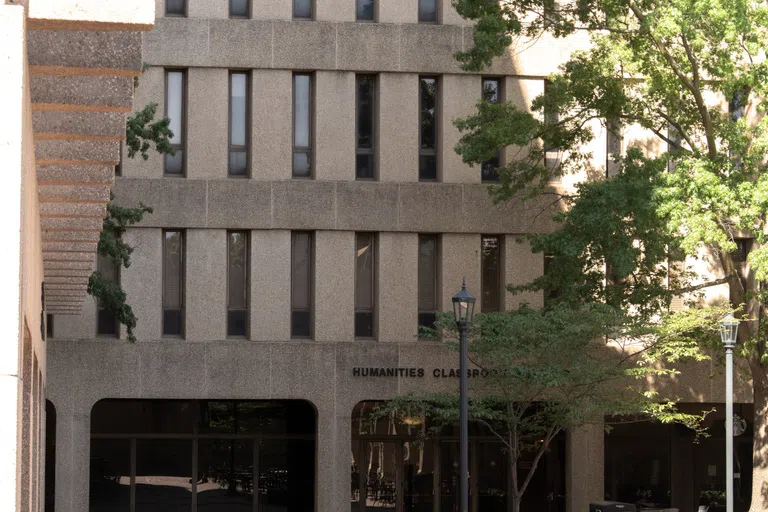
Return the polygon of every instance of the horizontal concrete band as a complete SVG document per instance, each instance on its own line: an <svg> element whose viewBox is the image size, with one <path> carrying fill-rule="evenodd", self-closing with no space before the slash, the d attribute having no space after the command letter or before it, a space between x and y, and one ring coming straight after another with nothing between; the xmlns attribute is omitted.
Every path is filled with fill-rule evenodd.
<svg viewBox="0 0 768 512"><path fill-rule="evenodd" d="M472 27L449 25L364 23L344 23L292 21L173 18L157 19L155 30L144 35L144 61L151 65L177 67L275 68L280 69L436 73L461 73L454 54L471 46L473 34ZM495 59L491 68L485 73L513 75L535 70L522 70L511 55ZM553 49L553 56L560 53Z"/></svg>
<svg viewBox="0 0 768 512"><path fill-rule="evenodd" d="M307 180L265 181L244 180L140 179L118 178L113 189L118 204L136 206L140 201L154 208L154 214L144 216L142 227L255 229L433 232L480 233L530 233L551 231L555 226L552 215L556 212L549 199L526 203L516 202L494 205L486 186L481 184L338 182Z"/></svg>

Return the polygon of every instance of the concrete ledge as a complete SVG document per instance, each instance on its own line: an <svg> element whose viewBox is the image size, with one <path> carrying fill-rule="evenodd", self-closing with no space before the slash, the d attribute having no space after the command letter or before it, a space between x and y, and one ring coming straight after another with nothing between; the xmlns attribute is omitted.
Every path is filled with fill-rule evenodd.
<svg viewBox="0 0 768 512"><path fill-rule="evenodd" d="M55 218L60 217L77 217L103 219L106 213L106 203L71 203L45 202L40 204L40 213L41 217Z"/></svg>
<svg viewBox="0 0 768 512"><path fill-rule="evenodd" d="M74 68L103 68L135 72L141 70L141 32L95 31L80 30L74 31L52 30L33 30L28 32L28 62L30 66L60 66Z"/></svg>
<svg viewBox="0 0 768 512"><path fill-rule="evenodd" d="M101 229L97 230L85 230L63 229L59 230L51 229L42 231L42 241L94 241L98 242L100 235Z"/></svg>
<svg viewBox="0 0 768 512"><path fill-rule="evenodd" d="M50 140L35 140L35 156L38 162L53 161L66 161L86 163L90 162L99 163L96 165L119 165L120 157L119 151L120 149L119 142L113 141L72 141Z"/></svg>
<svg viewBox="0 0 768 512"><path fill-rule="evenodd" d="M555 226L552 216L557 208L546 199L525 203L493 204L485 185L475 184L348 182L305 180L267 181L237 180L143 179L117 178L113 190L120 205L136 206L140 201L154 208L154 214L145 216L142 227L316 230L469 233L534 233L551 231Z"/></svg>
<svg viewBox="0 0 768 512"><path fill-rule="evenodd" d="M71 201L84 202L107 203L109 200L109 188L102 185L89 186L77 185L41 185L38 187L39 197L41 202Z"/></svg>
<svg viewBox="0 0 768 512"><path fill-rule="evenodd" d="M93 231L100 232L103 224L103 219L61 218L41 218L41 227L45 230L78 231Z"/></svg>
<svg viewBox="0 0 768 512"><path fill-rule="evenodd" d="M110 112L67 112L45 111L33 111L32 116L33 128L36 133L49 133L86 135L90 134L116 137L120 139L125 139L125 128L126 114Z"/></svg>
<svg viewBox="0 0 768 512"><path fill-rule="evenodd" d="M35 29L44 26L55 26L59 28L82 29L89 26L118 26L123 29L146 30L153 26L155 15L155 6L153 0L125 0L115 1L93 0L58 0L54 2L42 0L28 0L28 12L29 22Z"/></svg>
<svg viewBox="0 0 768 512"><path fill-rule="evenodd" d="M67 185L79 183L112 185L114 180L114 167L108 166L72 165L68 166L60 165L38 165L37 168L38 181L40 185Z"/></svg>
<svg viewBox="0 0 768 512"><path fill-rule="evenodd" d="M34 75L30 77L31 97L33 104L63 104L89 106L103 106L127 108L132 108L133 88L133 78L122 76L56 76ZM88 133L94 133L94 128L86 125L80 125L80 129L86 129Z"/></svg>

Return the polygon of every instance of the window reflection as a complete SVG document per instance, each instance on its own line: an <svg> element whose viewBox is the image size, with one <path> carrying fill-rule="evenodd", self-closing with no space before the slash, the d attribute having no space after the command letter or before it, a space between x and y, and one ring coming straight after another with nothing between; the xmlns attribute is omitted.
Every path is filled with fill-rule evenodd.
<svg viewBox="0 0 768 512"><path fill-rule="evenodd" d="M223 510L230 512L252 512L253 504L253 440L200 440L198 454L197 511L216 512Z"/></svg>
<svg viewBox="0 0 768 512"><path fill-rule="evenodd" d="M156 512L160 511L175 512L189 511L191 506L192 480L192 441L188 440L158 439L138 439L136 443L136 512Z"/></svg>
<svg viewBox="0 0 768 512"><path fill-rule="evenodd" d="M130 505L130 440L123 439L119 440L94 440L91 445L90 468L90 512L128 512Z"/></svg>

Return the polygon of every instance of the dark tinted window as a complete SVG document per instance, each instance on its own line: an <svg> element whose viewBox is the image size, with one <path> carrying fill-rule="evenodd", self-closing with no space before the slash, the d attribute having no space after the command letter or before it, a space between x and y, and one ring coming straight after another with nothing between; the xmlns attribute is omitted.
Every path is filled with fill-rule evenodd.
<svg viewBox="0 0 768 512"><path fill-rule="evenodd" d="M135 492L136 512L171 511L186 511L191 509L192 473L192 440L170 439L137 439L136 443Z"/></svg>
<svg viewBox="0 0 768 512"><path fill-rule="evenodd" d="M433 328L436 317L436 313L438 309L438 239L437 235L419 235L418 274L418 325L424 327Z"/></svg>
<svg viewBox="0 0 768 512"><path fill-rule="evenodd" d="M482 312L497 312L501 310L503 287L501 236L483 235L481 238L481 264Z"/></svg>
<svg viewBox="0 0 768 512"><path fill-rule="evenodd" d="M356 179L374 179L376 175L375 165L376 157L375 151L376 123L376 75L357 75L356 140Z"/></svg>
<svg viewBox="0 0 768 512"><path fill-rule="evenodd" d="M293 0L293 14L294 18L312 19L313 15L312 9L313 5L313 0Z"/></svg>
<svg viewBox="0 0 768 512"><path fill-rule="evenodd" d="M293 232L291 243L291 336L307 338L312 336L313 291L312 280L313 267L312 262L312 234L307 232Z"/></svg>
<svg viewBox="0 0 768 512"><path fill-rule="evenodd" d="M502 91L501 80L498 78L483 78L482 83L482 96L483 100L489 103L500 103L502 100ZM501 159L501 151L497 150L492 158L482 163L481 168L481 180L489 182L499 182L498 169Z"/></svg>
<svg viewBox="0 0 768 512"><path fill-rule="evenodd" d="M356 14L357 20L362 21L374 21L375 17L375 0L356 0Z"/></svg>
<svg viewBox="0 0 768 512"><path fill-rule="evenodd" d="M47 314L46 317L46 337L49 338L53 338L54 336L54 315L52 314Z"/></svg>
<svg viewBox="0 0 768 512"><path fill-rule="evenodd" d="M375 235L371 233L356 233L356 240L355 298L355 337L373 338L375 329L375 274L376 262Z"/></svg>
<svg viewBox="0 0 768 512"><path fill-rule="evenodd" d="M420 77L420 91L419 95L420 109L419 127L420 131L419 150L419 179L423 181L433 181L437 179L437 159L438 143L437 139L438 131L437 127L438 119L438 81L436 77Z"/></svg>
<svg viewBox="0 0 768 512"><path fill-rule="evenodd" d="M228 233L228 272L227 276L228 288L228 298L227 307L228 311L227 332L229 336L246 336L248 323L248 282L249 276L248 253L249 249L248 238L248 233L244 231L234 231Z"/></svg>
<svg viewBox="0 0 768 512"><path fill-rule="evenodd" d="M249 17L249 0L230 0L230 16L235 17Z"/></svg>
<svg viewBox="0 0 768 512"><path fill-rule="evenodd" d="M186 16L186 0L166 0L165 3L166 11L166 15L182 16Z"/></svg>
<svg viewBox="0 0 768 512"><path fill-rule="evenodd" d="M90 458L90 478L89 493L90 511L95 512L105 510L112 512L129 512L130 508L131 474L131 441L127 439L95 439L91 441Z"/></svg>
<svg viewBox="0 0 768 512"><path fill-rule="evenodd" d="M228 167L230 176L247 176L249 167L248 161L249 115L249 77L247 72L234 72L230 74L229 121L229 162Z"/></svg>
<svg viewBox="0 0 768 512"><path fill-rule="evenodd" d="M119 332L117 317L113 312L105 308L101 301L97 301L97 334L100 336L107 336L114 337L118 336ZM111 258L99 254L97 257L97 271L101 274L103 278L119 284L120 278L119 268Z"/></svg>
<svg viewBox="0 0 768 512"><path fill-rule="evenodd" d="M421 23L433 23L437 22L437 0L418 0L418 21Z"/></svg>
<svg viewBox="0 0 768 512"><path fill-rule="evenodd" d="M183 233L179 231L163 231L163 335L183 335L184 279L184 248Z"/></svg>
<svg viewBox="0 0 768 512"><path fill-rule="evenodd" d="M311 177L312 171L312 75L297 72L293 78L293 177Z"/></svg>

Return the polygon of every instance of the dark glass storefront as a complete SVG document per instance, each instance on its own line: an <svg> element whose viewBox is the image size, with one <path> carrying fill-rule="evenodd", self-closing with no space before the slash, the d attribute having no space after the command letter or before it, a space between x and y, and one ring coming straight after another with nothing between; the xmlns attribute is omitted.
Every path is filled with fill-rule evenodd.
<svg viewBox="0 0 768 512"><path fill-rule="evenodd" d="M377 402L362 402L354 408L352 416L351 467L351 512L455 512L458 508L459 446L457 429L424 438L419 434L429 428L417 418L401 418L396 421L384 417L372 422L370 414L376 406ZM506 512L510 481L506 452L502 443L489 433L480 431L473 427L470 432L470 512ZM550 450L541 461L522 502L523 512L565 512L565 441L562 435L554 441ZM524 459L518 463L522 479L530 468L530 460Z"/></svg>
<svg viewBox="0 0 768 512"><path fill-rule="evenodd" d="M166 400L101 400L92 410L90 473L90 512L310 512L314 509L316 416L312 405L302 401Z"/></svg>

